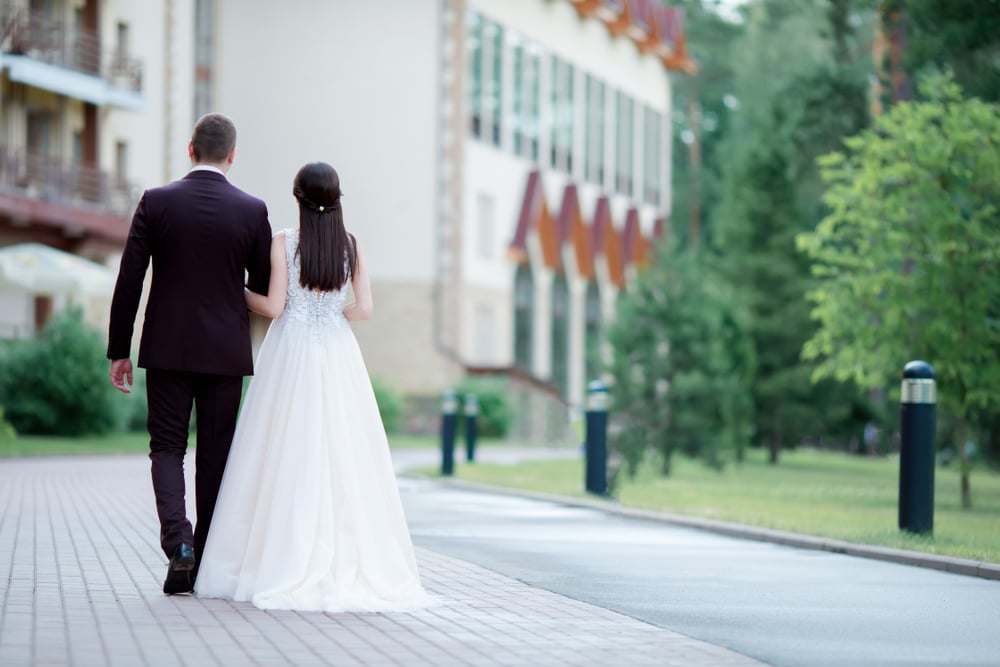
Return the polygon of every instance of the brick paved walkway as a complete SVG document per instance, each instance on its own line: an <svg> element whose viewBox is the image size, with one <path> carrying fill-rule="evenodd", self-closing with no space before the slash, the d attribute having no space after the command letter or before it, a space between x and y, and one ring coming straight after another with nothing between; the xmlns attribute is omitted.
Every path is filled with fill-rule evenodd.
<svg viewBox="0 0 1000 667"><path fill-rule="evenodd" d="M248 604L161 594L166 561L159 549L147 458L133 456L0 460L0 666L49 665L166 665L170 667L212 665L592 665L737 666L762 664L739 654L591 605L538 589L469 563L424 550L417 550L424 586L443 601L440 606L412 613L338 614L261 611Z"/></svg>

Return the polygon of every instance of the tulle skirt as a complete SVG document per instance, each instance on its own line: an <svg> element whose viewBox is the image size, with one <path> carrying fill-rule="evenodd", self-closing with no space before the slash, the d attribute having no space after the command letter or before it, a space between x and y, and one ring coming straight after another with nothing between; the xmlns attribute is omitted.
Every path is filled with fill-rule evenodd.
<svg viewBox="0 0 1000 667"><path fill-rule="evenodd" d="M383 427L369 377L355 337L347 323L319 328L284 316L273 322L259 352L256 373L245 397L195 586L198 596L248 601L260 608L311 611L380 611L413 609L432 603L422 588Z"/></svg>

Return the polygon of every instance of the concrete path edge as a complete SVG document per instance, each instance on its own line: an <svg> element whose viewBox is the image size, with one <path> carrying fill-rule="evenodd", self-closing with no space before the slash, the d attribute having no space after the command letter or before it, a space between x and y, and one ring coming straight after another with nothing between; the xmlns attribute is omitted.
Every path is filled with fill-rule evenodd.
<svg viewBox="0 0 1000 667"><path fill-rule="evenodd" d="M656 511L624 507L612 500L566 496L536 491L491 485L452 478L433 478L448 485L469 490L530 498L571 506L586 507L624 516L666 523L734 537L774 543L800 548L826 551L945 571L957 574L1000 581L1000 564L989 563L934 554L869 545L715 520Z"/></svg>

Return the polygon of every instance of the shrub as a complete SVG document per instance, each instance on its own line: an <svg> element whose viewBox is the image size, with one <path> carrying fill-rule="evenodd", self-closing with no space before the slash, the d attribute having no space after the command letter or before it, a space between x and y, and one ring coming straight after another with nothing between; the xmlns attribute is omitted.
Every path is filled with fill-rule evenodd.
<svg viewBox="0 0 1000 667"><path fill-rule="evenodd" d="M372 378L372 384L383 425L387 433L398 433L404 409L403 400L398 392L379 378Z"/></svg>
<svg viewBox="0 0 1000 667"><path fill-rule="evenodd" d="M3 345L0 367L0 403L5 406L7 418L19 433L69 435L107 432L120 425L122 420L122 408L115 403L115 391L108 381L108 362L105 357L103 338L97 331L85 325L79 309L71 309L55 315L35 339L9 341Z"/></svg>
<svg viewBox="0 0 1000 667"><path fill-rule="evenodd" d="M470 393L476 395L479 407L477 422L477 437L506 438L513 420L513 414L506 381L502 378L480 377L467 377L456 389L459 402L459 416L463 415L465 396ZM459 432L463 431L464 419L458 419Z"/></svg>
<svg viewBox="0 0 1000 667"><path fill-rule="evenodd" d="M0 441L10 440L16 437L16 432L10 423L6 419L4 413L4 408L0 405Z"/></svg>

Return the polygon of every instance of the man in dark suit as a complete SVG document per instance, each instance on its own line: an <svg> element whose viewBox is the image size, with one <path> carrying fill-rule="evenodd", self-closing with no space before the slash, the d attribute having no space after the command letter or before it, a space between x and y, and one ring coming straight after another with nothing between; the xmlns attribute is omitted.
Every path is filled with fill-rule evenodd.
<svg viewBox="0 0 1000 667"><path fill-rule="evenodd" d="M111 383L126 394L134 376L130 356L134 324L147 268L152 259L153 272L137 362L146 372L152 480L161 529L160 543L170 562L163 590L167 595L192 591L197 570L197 559L205 543L236 424L244 377L253 373L249 318L243 286L264 295L267 291L270 270L269 255L272 235L265 203L230 184L225 175L234 161L236 130L231 120L220 114L208 114L197 121L189 147L193 168L182 180L145 191L136 209L122 259L111 308L108 353ZM186 516L184 466L192 404L196 409L197 433L195 492L197 517L195 530Z"/></svg>

